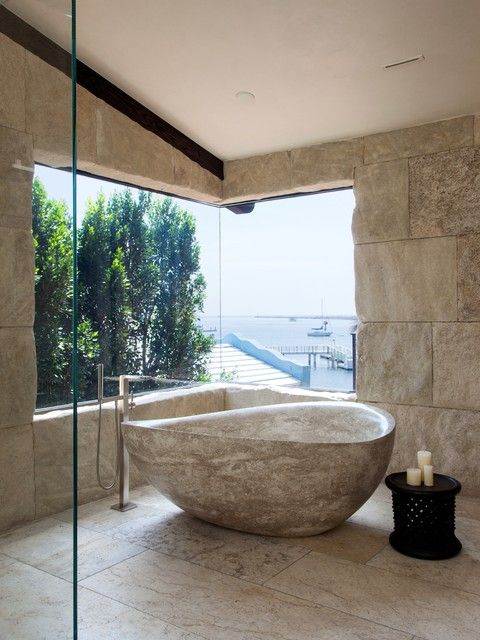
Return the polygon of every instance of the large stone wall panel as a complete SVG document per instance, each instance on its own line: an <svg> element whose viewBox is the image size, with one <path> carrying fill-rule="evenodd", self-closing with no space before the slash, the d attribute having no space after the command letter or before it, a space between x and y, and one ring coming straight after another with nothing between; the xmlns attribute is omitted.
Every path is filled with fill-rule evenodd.
<svg viewBox="0 0 480 640"><path fill-rule="evenodd" d="M72 162L72 99L70 78L27 51L26 82L26 108L27 130L32 133L34 138L35 160L53 166L71 166ZM87 169L96 161L96 124L95 111L97 103L96 97L78 85L77 90L77 115L78 163L80 168Z"/></svg>
<svg viewBox="0 0 480 640"><path fill-rule="evenodd" d="M30 230L32 221L32 193L33 157L32 136L15 130L0 126L0 227L16 227Z"/></svg>
<svg viewBox="0 0 480 640"><path fill-rule="evenodd" d="M353 184L355 166L363 164L363 139L357 139L334 142L231 161L225 162L225 177L223 185L223 202L246 201L295 192L309 192L349 186Z"/></svg>
<svg viewBox="0 0 480 640"><path fill-rule="evenodd" d="M0 126L5 126L25 132L25 50L0 32Z"/></svg>
<svg viewBox="0 0 480 640"><path fill-rule="evenodd" d="M358 316L361 321L408 321L457 320L456 239L452 238L435 238L430 239L399 241L357 245L355 251L356 307Z"/></svg>
<svg viewBox="0 0 480 640"><path fill-rule="evenodd" d="M395 416L396 424L395 444L388 472L402 471L411 466L416 466L416 451L425 449L433 452L433 464L436 472L454 476L462 482L462 493L477 495L480 493L480 466L477 453L480 449L480 412L472 411L443 409L428 407L382 404L380 406Z"/></svg>
<svg viewBox="0 0 480 640"><path fill-rule="evenodd" d="M480 234L471 234L458 237L457 241L458 261L458 319L461 321L480 321Z"/></svg>
<svg viewBox="0 0 480 640"><path fill-rule="evenodd" d="M355 172L354 192L356 203L352 221L352 232L355 243L375 242L379 241L404 239L409 237L408 170L408 160L399 160L377 164L356 167Z"/></svg>
<svg viewBox="0 0 480 640"><path fill-rule="evenodd" d="M72 451L72 411L57 411L36 415L33 424L35 460L36 517L43 517L72 507L72 468L73 462ZM106 492L98 486L96 474L96 456L98 417L98 411L96 407L79 408L78 421L78 496L81 504L104 497L116 491ZM113 481L116 447L114 425L114 410L105 406L103 412L100 469L103 482L108 483ZM132 464L130 468L131 487L146 482Z"/></svg>
<svg viewBox="0 0 480 640"><path fill-rule="evenodd" d="M410 213L411 233L412 237L440 236L480 232L480 148L471 147L466 149L417 158L410 160Z"/></svg>
<svg viewBox="0 0 480 640"><path fill-rule="evenodd" d="M36 359L33 332L32 328L0 328L0 428L23 425L31 422L36 400Z"/></svg>
<svg viewBox="0 0 480 640"><path fill-rule="evenodd" d="M363 140L358 139L321 144L309 147L296 149L288 152L290 157L292 178L292 186L294 191L315 190L348 186L352 185L355 166L362 164L363 160Z"/></svg>
<svg viewBox="0 0 480 640"><path fill-rule="evenodd" d="M172 147L157 136L145 129L105 103L99 101L96 112L97 128L97 160L100 167L107 167L110 177L147 187L162 190L171 191L174 183L174 168Z"/></svg>
<svg viewBox="0 0 480 640"><path fill-rule="evenodd" d="M0 429L0 532L14 526L33 520L35 516L34 458L33 453L33 447L32 424Z"/></svg>
<svg viewBox="0 0 480 640"><path fill-rule="evenodd" d="M259 199L275 193L288 193L292 191L292 183L291 166L289 152L281 152L226 162L224 167L225 173L223 185L223 202Z"/></svg>
<svg viewBox="0 0 480 640"><path fill-rule="evenodd" d="M416 405L431 404L432 394L432 363L431 325L427 323L376 323L360 324L357 337L357 396L360 401L392 402Z"/></svg>
<svg viewBox="0 0 480 640"><path fill-rule="evenodd" d="M34 256L33 241L31 232L21 229L4 228L0 227L0 298L2 302L0 306L0 327L32 327L34 319Z"/></svg>
<svg viewBox="0 0 480 640"><path fill-rule="evenodd" d="M473 116L463 116L461 117L372 135L364 138L365 144L365 153L364 158L365 164L383 162L400 158L406 158L466 147L473 144Z"/></svg>
<svg viewBox="0 0 480 640"><path fill-rule="evenodd" d="M433 405L440 407L472 409L480 409L480 323L465 322L461 323L441 323L433 325Z"/></svg>
<svg viewBox="0 0 480 640"><path fill-rule="evenodd" d="M197 199L201 199L212 203L220 201L222 198L223 188L221 180L176 149L172 149L174 170L174 175L175 193L181 196Z"/></svg>

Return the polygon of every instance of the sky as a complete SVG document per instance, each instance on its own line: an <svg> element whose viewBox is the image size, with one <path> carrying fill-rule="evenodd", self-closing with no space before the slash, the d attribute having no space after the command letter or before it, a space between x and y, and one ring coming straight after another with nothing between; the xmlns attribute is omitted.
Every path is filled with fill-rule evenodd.
<svg viewBox="0 0 480 640"><path fill-rule="evenodd" d="M354 205L354 193L350 190L281 199L257 204L251 214L237 215L225 209L178 199L176 200L196 217L197 235L201 248L201 268L207 282L207 293L204 309L205 315L220 315L220 296L222 316L252 315L320 315L323 304L324 315L355 315L354 295L353 244L351 233L351 222ZM35 173L43 182L50 197L71 202L71 174L37 165ZM124 186L78 175L77 188L77 208L80 222L89 198L95 198L100 189L107 197Z"/></svg>

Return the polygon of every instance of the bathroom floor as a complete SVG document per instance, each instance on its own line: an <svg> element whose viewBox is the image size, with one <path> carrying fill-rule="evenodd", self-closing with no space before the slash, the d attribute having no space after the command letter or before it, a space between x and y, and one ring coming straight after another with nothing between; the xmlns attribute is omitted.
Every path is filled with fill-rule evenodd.
<svg viewBox="0 0 480 640"><path fill-rule="evenodd" d="M230 531L190 518L148 486L131 492L138 508L123 514L110 509L111 497L79 507L79 640L351 640L472 640L480 638L480 500L459 496L457 507L457 534L465 547L460 555L447 561L431 562L411 559L394 552L387 543L392 524L389 490L381 486L370 500L343 526L320 536L301 539L272 539ZM18 640L67 639L71 613L71 512L65 512L0 536L0 637Z"/></svg>

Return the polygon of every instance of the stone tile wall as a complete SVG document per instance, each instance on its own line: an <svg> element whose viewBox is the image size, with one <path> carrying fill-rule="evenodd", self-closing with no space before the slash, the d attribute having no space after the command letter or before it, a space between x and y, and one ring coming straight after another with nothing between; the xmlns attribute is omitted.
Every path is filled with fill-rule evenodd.
<svg viewBox="0 0 480 640"><path fill-rule="evenodd" d="M33 243L31 233L32 172L33 168L33 137L26 129L25 87L26 55L23 49L6 38L0 38L0 174L0 506L0 529L7 525L33 519L35 515L34 492L34 462L32 421L36 392L36 365L33 335L34 285ZM16 163L24 166L27 170L15 169Z"/></svg>
<svg viewBox="0 0 480 640"><path fill-rule="evenodd" d="M478 451L474 448L480 437L480 119L479 115L460 117L392 132L381 133L355 140L338 142L226 163L224 193L225 200L272 196L287 192L304 192L353 185L356 200L352 229L355 248L356 303L360 324L358 338L358 400L385 404L397 419L397 440L391 470L413 464L415 451L422 446L434 449L438 470L456 474L463 483L465 492L480 493Z"/></svg>
<svg viewBox="0 0 480 640"><path fill-rule="evenodd" d="M477 117L468 116L365 139L365 166L356 168L354 185L357 203L353 225L355 248L356 302L361 325L358 338L359 360L358 395L360 400L385 403L398 420L398 434L391 470L413 464L415 449L427 447L433 449L438 470L455 475L461 480L467 493L478 493L480 489L476 443L480 437L480 258L480 154ZM377 212L384 207L383 217Z"/></svg>

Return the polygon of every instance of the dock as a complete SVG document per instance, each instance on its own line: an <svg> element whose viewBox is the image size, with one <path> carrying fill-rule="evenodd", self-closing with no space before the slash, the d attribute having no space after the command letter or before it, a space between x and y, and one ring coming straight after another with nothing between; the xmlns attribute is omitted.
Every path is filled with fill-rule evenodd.
<svg viewBox="0 0 480 640"><path fill-rule="evenodd" d="M333 368L339 367L349 370L353 370L353 356L352 349L348 347L332 344L321 344L323 345L285 346L270 346L269 349L277 351L283 355L308 355L308 366L317 367L317 358L321 358L329 360Z"/></svg>
<svg viewBox="0 0 480 640"><path fill-rule="evenodd" d="M269 384L277 386L298 386L301 382L292 376L276 368L230 344L222 343L214 346L208 363L207 369L213 380L221 380L242 383L250 383Z"/></svg>

